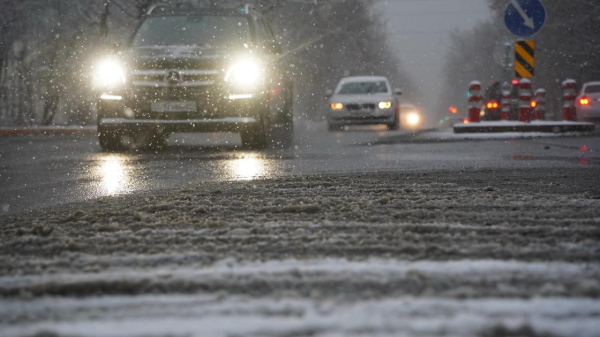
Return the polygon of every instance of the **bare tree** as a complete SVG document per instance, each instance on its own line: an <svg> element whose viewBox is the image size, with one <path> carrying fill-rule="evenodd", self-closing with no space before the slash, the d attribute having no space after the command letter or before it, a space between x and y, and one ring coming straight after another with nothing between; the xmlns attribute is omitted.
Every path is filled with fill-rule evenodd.
<svg viewBox="0 0 600 337"><path fill-rule="evenodd" d="M152 5L160 2L183 6L242 6L249 1L275 23L279 40L284 43L288 51L280 61L289 64L297 83L296 100L309 117L318 117L320 107L324 105L322 93L345 75L370 74L386 75L410 94L412 86L408 76L386 42L385 30L374 11L374 0L316 1L282 0L52 0L1 0L4 11L0 15L0 59L1 63L0 82L0 123L9 124L29 122L47 124L55 122L60 111L61 122L87 122L91 120L94 96L86 82L88 66L87 62L106 50L114 41L125 41L139 21ZM21 62L10 52L10 47L18 40L24 43L26 52ZM14 101L28 101L26 108L15 108ZM13 86L16 77L24 86Z"/></svg>

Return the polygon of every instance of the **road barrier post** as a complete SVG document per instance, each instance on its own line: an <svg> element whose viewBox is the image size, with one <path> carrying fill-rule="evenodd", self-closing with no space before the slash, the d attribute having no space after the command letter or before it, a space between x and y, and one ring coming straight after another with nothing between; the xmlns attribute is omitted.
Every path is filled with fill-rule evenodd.
<svg viewBox="0 0 600 337"><path fill-rule="evenodd" d="M531 120L532 111L531 104L532 93L531 89L532 87L530 79L522 78L519 83L519 122L525 122L529 123Z"/></svg>
<svg viewBox="0 0 600 337"><path fill-rule="evenodd" d="M535 91L535 100L536 104L534 108L534 119L537 120L545 120L546 104L546 93L545 89L539 89Z"/></svg>
<svg viewBox="0 0 600 337"><path fill-rule="evenodd" d="M511 106L511 93L512 92L504 90L506 91L502 91L501 110L501 120L509 120L510 118Z"/></svg>
<svg viewBox="0 0 600 337"><path fill-rule="evenodd" d="M577 121L577 116L575 102L577 95L577 85L576 81L571 79L567 79L562 83L563 93L563 120L568 121Z"/></svg>
<svg viewBox="0 0 600 337"><path fill-rule="evenodd" d="M469 84L468 110L468 114L469 122L477 123L480 122L481 104L481 83L478 81L474 81Z"/></svg>

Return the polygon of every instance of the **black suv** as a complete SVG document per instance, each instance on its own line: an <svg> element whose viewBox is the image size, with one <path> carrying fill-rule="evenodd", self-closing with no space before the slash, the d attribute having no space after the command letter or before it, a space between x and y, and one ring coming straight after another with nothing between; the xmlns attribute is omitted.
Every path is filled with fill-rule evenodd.
<svg viewBox="0 0 600 337"><path fill-rule="evenodd" d="M292 100L292 82L283 60L282 49L267 21L256 11L248 7L240 9L175 9L157 6L148 13L136 31L128 49L105 59L95 66L94 83L99 92L98 133L101 147L106 150L121 150L129 143L142 146L161 147L165 145L169 134L175 132L204 132L227 131L240 133L243 146L247 148L264 148L270 145L290 146L293 131Z"/></svg>

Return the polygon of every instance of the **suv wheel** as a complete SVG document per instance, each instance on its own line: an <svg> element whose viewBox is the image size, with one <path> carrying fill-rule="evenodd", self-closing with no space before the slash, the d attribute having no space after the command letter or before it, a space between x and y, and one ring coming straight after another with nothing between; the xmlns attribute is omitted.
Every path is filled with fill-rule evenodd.
<svg viewBox="0 0 600 337"><path fill-rule="evenodd" d="M281 123L277 124L277 127L272 128L271 132L273 147L277 149L287 149L291 147L294 142L294 133L293 110L293 104L290 96L286 101L285 105L282 111Z"/></svg>
<svg viewBox="0 0 600 337"><path fill-rule="evenodd" d="M113 131L112 132L105 129L100 125L98 125L98 138L100 147L105 151L115 152L118 151L122 151L124 148L122 142L122 135Z"/></svg>
<svg viewBox="0 0 600 337"><path fill-rule="evenodd" d="M161 150L167 147L168 143L168 134L163 134L159 132L152 132L154 133L150 133L147 137L148 137L146 144L149 149L154 150Z"/></svg>
<svg viewBox="0 0 600 337"><path fill-rule="evenodd" d="M266 148L269 144L271 130L267 115L263 114L256 123L245 126L240 132L242 147L246 149L262 149Z"/></svg>
<svg viewBox="0 0 600 337"><path fill-rule="evenodd" d="M288 149L293 145L294 141L294 136L293 123L286 123L272 129L272 140L273 146L277 149Z"/></svg>

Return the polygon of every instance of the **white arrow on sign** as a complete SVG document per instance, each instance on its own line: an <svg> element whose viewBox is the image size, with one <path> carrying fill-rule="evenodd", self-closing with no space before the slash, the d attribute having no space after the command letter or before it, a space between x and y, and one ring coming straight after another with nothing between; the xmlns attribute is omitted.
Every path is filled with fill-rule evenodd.
<svg viewBox="0 0 600 337"><path fill-rule="evenodd" d="M523 18L525 26L526 26L532 29L535 29L535 26L533 18L528 16L527 14L520 5L517 0L511 0L511 3L516 9L522 18Z"/></svg>

